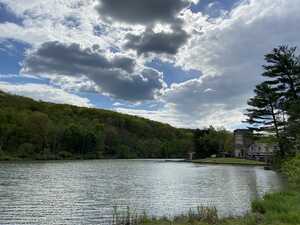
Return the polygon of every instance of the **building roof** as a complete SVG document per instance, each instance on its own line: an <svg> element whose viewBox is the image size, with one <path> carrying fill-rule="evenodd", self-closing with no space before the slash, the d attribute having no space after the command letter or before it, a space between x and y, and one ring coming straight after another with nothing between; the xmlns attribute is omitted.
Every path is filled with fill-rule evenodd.
<svg viewBox="0 0 300 225"><path fill-rule="evenodd" d="M248 129L238 129L234 130L234 133L253 133L253 131Z"/></svg>

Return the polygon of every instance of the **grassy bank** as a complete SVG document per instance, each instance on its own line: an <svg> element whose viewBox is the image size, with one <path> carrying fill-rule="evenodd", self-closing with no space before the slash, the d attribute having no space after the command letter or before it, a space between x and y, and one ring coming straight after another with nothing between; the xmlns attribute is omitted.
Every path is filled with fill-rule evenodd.
<svg viewBox="0 0 300 225"><path fill-rule="evenodd" d="M185 215L179 216L171 220L166 218L159 219L146 217L145 215L141 217L128 215L127 219L118 221L113 225L300 225L300 155L284 163L282 170L284 174L288 176L289 180L289 183L284 191L265 195L263 199L258 199L252 202L252 210L249 214L239 218L228 218L220 219L217 214L217 210L214 208L199 207L197 210L191 211Z"/></svg>
<svg viewBox="0 0 300 225"><path fill-rule="evenodd" d="M232 218L218 219L216 208L209 208L201 207L196 210L185 215L179 216L171 220L164 218L161 219L151 218L144 216L137 219L139 217L133 217L131 222L127 222L130 220L119 221L119 223L115 223L115 225L300 225L300 195L299 191L291 189L287 191L265 195L264 199L254 201L252 204L252 212L243 217L237 218Z"/></svg>
<svg viewBox="0 0 300 225"><path fill-rule="evenodd" d="M212 164L221 164L238 165L262 165L260 166L266 165L266 163L258 161L252 160L241 159L235 158L207 158L205 159L194 160L191 162L195 163Z"/></svg>

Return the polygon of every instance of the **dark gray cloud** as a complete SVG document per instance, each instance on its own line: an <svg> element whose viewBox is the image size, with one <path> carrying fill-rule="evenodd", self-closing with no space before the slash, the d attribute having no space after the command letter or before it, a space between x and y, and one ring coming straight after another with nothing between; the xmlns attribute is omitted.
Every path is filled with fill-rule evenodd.
<svg viewBox="0 0 300 225"><path fill-rule="evenodd" d="M131 24L142 24L147 25L155 23L155 22L172 23L176 20L177 14L183 9L190 4L185 0L98 0L99 4L96 8L99 13L101 17L107 20L115 20Z"/></svg>
<svg viewBox="0 0 300 225"><path fill-rule="evenodd" d="M64 76L79 77L83 76L94 82L96 86L101 92L106 93L114 97L131 101L140 101L153 99L158 92L163 88L164 84L162 74L155 70L150 68L144 68L140 69L136 64L135 59L120 55L116 55L108 58L104 53L99 51L97 46L90 48L83 49L77 44L66 45L58 42L47 42L43 44L36 50L28 54L23 64L22 72L37 75L59 75Z"/></svg>
<svg viewBox="0 0 300 225"><path fill-rule="evenodd" d="M174 30L172 33L168 32L164 32L156 33L151 29L147 29L145 32L140 35L135 35L131 34L127 35L127 42L124 47L136 50L139 55L142 54L155 53L159 54L163 53L172 55L176 54L179 48L185 44L188 38L188 34L180 28L178 30Z"/></svg>
<svg viewBox="0 0 300 225"><path fill-rule="evenodd" d="M182 28L183 21L177 17L179 13L190 4L188 0L98 0L99 4L96 8L102 18L107 21L113 22L117 21L129 24L138 24L146 26L146 30L140 35L129 34L126 38L127 40L125 47L136 50L138 54L143 54L154 53L159 54L163 53L172 55L176 54L179 48L187 41L188 37L187 33ZM152 31L156 23L168 24L172 27L172 32L162 32L156 33Z"/></svg>

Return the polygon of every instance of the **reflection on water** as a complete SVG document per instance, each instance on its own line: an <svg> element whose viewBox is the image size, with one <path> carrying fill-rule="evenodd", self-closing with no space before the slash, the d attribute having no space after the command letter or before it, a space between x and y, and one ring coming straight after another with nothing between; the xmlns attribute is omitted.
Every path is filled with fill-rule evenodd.
<svg viewBox="0 0 300 225"><path fill-rule="evenodd" d="M251 200L261 196L267 192L280 189L280 179L274 171L266 171L259 167L209 165L203 166L187 163L165 162L158 160L103 160L99 161L40 162L28 163L0 163L0 224L45 224L49 225L66 224L86 225L103 223L111 218L112 206L129 206L141 212L145 211L150 215L162 216L166 215L171 216L185 212L200 205L212 205L216 206L221 216L238 215L244 214L250 207Z"/></svg>

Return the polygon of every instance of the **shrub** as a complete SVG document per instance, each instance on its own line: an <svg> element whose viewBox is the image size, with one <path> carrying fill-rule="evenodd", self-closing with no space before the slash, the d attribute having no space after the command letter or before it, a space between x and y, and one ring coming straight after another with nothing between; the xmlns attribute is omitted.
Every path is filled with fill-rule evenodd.
<svg viewBox="0 0 300 225"><path fill-rule="evenodd" d="M113 206L113 212L112 225L137 225L142 224L146 219L147 221L147 217L146 215L140 216L134 211L130 210L130 209L128 206L125 211L123 210L120 211L116 205L114 208Z"/></svg>
<svg viewBox="0 0 300 225"><path fill-rule="evenodd" d="M73 157L72 153L71 153L67 151L62 151L58 153L59 159L71 159Z"/></svg>
<svg viewBox="0 0 300 225"><path fill-rule="evenodd" d="M17 155L17 157L24 159L25 158L33 158L33 157L35 154L35 146L33 144L29 143L25 143L21 144L18 148Z"/></svg>
<svg viewBox="0 0 300 225"><path fill-rule="evenodd" d="M293 186L300 186L300 154L299 154L284 163L282 169L284 173L285 174L287 175L289 183Z"/></svg>
<svg viewBox="0 0 300 225"><path fill-rule="evenodd" d="M13 158L5 153L4 151L0 149L0 161L8 161L13 160Z"/></svg>
<svg viewBox="0 0 300 225"><path fill-rule="evenodd" d="M265 207L262 200L255 200L254 202L253 200L251 207L252 205L252 211L256 213L264 214L266 211Z"/></svg>
<svg viewBox="0 0 300 225"><path fill-rule="evenodd" d="M2 149L0 147L0 160L4 155L4 153Z"/></svg>

